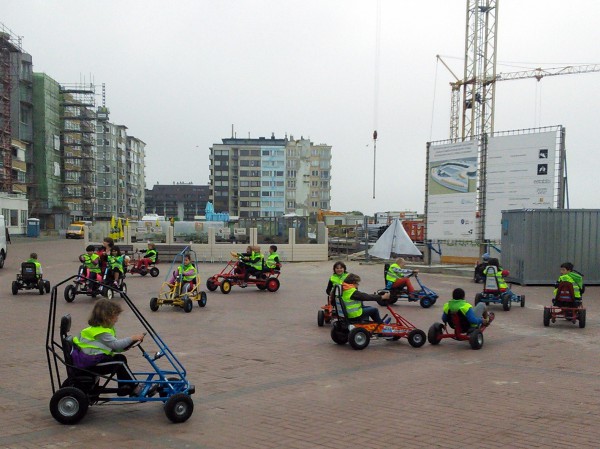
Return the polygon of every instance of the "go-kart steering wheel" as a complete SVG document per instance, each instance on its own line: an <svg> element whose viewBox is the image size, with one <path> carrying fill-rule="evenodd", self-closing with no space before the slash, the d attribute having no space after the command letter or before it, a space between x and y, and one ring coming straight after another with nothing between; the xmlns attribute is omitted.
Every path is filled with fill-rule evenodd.
<svg viewBox="0 0 600 449"><path fill-rule="evenodd" d="M140 346L143 340L136 340L129 345L124 348L123 351L127 351L133 348ZM147 333L143 333L144 337L146 334Z"/></svg>

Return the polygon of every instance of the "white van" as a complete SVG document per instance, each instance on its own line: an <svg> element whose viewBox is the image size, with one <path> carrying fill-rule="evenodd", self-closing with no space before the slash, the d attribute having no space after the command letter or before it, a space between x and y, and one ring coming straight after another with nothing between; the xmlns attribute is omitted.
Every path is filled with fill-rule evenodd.
<svg viewBox="0 0 600 449"><path fill-rule="evenodd" d="M7 238L8 232L5 221L4 216L0 215L0 269L3 268L5 260L7 256Z"/></svg>

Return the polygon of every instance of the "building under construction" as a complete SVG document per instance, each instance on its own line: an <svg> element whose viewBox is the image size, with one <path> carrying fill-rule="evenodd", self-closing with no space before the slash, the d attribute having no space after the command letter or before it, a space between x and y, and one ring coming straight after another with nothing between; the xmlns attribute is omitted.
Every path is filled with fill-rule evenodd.
<svg viewBox="0 0 600 449"><path fill-rule="evenodd" d="M96 130L95 89L93 85L75 84L69 85L65 84L60 86L60 115L62 126L61 145L64 164L62 177L63 187L63 204L70 209L72 219L94 220L96 210L96 157L95 134Z"/></svg>

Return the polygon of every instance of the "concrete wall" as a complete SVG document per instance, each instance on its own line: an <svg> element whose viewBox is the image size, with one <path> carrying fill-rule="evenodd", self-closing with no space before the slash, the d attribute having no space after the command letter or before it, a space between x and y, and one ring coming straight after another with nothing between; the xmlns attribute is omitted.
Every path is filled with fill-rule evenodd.
<svg viewBox="0 0 600 449"><path fill-rule="evenodd" d="M198 259L203 262L223 262L232 259L231 252L245 252L248 245L260 245L262 254L268 254L270 244L266 243L261 244L257 243L257 228L251 228L249 237L251 241L247 244L215 243L215 229L208 228L208 244L190 244L191 249L196 252ZM283 262L295 262L328 261L328 249L326 229L324 243L310 244L295 244L295 229L291 227L288 231L288 244L277 244L278 252ZM172 252L174 247L183 247L184 243L173 243L173 227L169 227L166 243L155 243L160 258L161 250L163 254ZM124 228L125 238L117 244L132 245L134 250L145 250L148 242L131 242L130 226ZM88 231L86 227L84 242L84 248L90 243ZM92 244L100 245L102 241L91 241ZM163 263L169 261L163 259Z"/></svg>

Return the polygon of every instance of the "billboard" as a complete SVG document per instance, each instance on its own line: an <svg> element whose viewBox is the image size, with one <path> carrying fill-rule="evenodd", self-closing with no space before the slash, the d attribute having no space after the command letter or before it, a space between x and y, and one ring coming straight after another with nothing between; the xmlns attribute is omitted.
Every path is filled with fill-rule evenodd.
<svg viewBox="0 0 600 449"><path fill-rule="evenodd" d="M547 132L501 136L489 139L487 151L485 228L483 238L491 240L501 240L501 220L502 210L523 209L545 209L557 207L557 198L556 194L558 181L556 131Z"/></svg>
<svg viewBox="0 0 600 449"><path fill-rule="evenodd" d="M477 141L467 141L463 142L439 145L431 145L428 152L427 171L427 238L433 240L473 240L477 239L475 226L477 179Z"/></svg>

